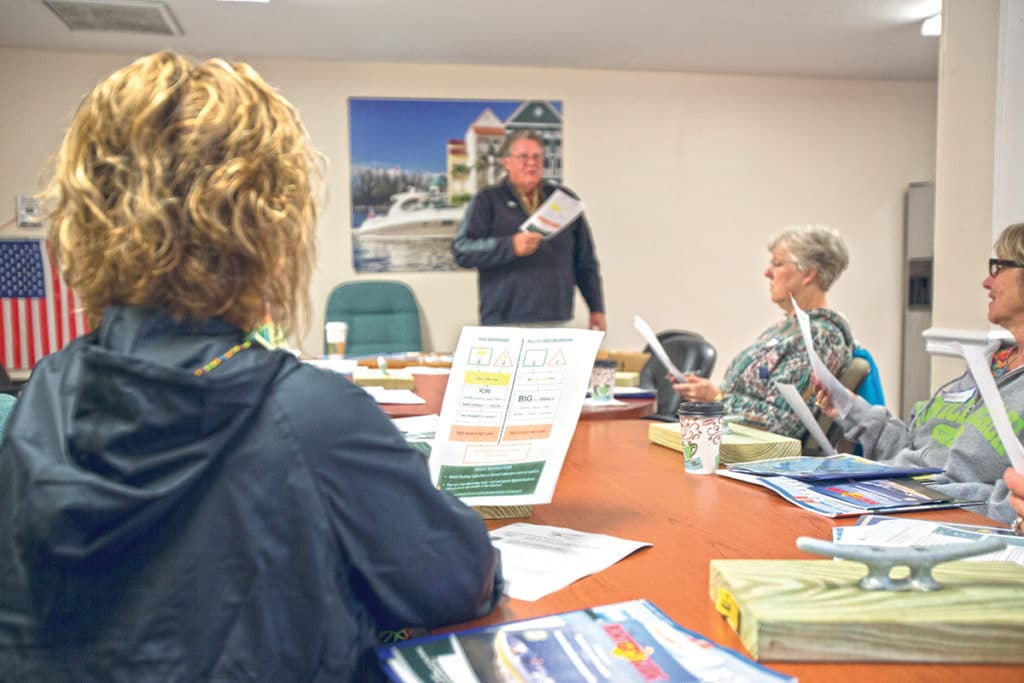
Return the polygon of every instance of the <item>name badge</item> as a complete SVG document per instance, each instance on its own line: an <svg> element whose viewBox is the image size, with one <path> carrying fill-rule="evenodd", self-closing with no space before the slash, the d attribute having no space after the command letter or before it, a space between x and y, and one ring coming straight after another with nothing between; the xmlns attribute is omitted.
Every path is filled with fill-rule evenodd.
<svg viewBox="0 0 1024 683"><path fill-rule="evenodd" d="M965 403L974 398L977 392L977 387L959 391L944 392L942 395L943 400L948 403Z"/></svg>

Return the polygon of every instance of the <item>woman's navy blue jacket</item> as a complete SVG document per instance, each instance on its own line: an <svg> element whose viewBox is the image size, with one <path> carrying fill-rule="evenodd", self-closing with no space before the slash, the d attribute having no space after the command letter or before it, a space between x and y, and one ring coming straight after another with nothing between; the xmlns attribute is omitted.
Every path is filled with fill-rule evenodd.
<svg viewBox="0 0 1024 683"><path fill-rule="evenodd" d="M477 512L432 486L423 456L411 448L367 394L338 375L303 364L282 350L244 349L200 377L193 373L243 340L241 331L219 322L184 323L137 309L109 308L100 329L41 361L18 401L0 449L0 682L344 681L373 679L366 669L378 629L452 624L487 614L501 594L500 562Z"/></svg>

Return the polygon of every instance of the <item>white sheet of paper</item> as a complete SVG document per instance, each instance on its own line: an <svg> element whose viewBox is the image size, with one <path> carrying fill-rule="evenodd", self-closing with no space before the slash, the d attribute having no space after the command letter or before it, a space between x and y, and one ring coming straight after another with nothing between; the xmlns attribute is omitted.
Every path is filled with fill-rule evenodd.
<svg viewBox="0 0 1024 683"><path fill-rule="evenodd" d="M611 399L595 399L591 397L587 397L584 401L584 406L594 408L610 407L628 405L623 401L617 400L613 398Z"/></svg>
<svg viewBox="0 0 1024 683"><path fill-rule="evenodd" d="M490 532L492 544L501 550L503 572L506 581L505 594L514 599L533 601L562 588L579 579L607 568L640 548L652 546L646 542L628 540L606 535L589 533L560 527L515 523Z"/></svg>
<svg viewBox="0 0 1024 683"><path fill-rule="evenodd" d="M808 353L813 374L825 387L828 392L833 404L839 410L839 415L844 416L848 413L852 405L853 399L846 387L834 376L817 354L813 344L813 339L810 326L809 317L797 304L791 294L791 299L805 345Z"/></svg>
<svg viewBox="0 0 1024 683"><path fill-rule="evenodd" d="M532 231L542 233L545 240L553 236L576 219L584 211L584 204L581 200L575 199L560 189L556 189L520 227L520 231Z"/></svg>
<svg viewBox="0 0 1024 683"><path fill-rule="evenodd" d="M329 370L341 374L351 375L358 366L358 361L354 359L339 359L319 358L317 359L303 359L304 362L319 368Z"/></svg>
<svg viewBox="0 0 1024 683"><path fill-rule="evenodd" d="M596 354L605 332L565 328L466 327L462 330L453 361L429 463L433 483L471 505L530 505L550 502L587 393Z"/></svg>
<svg viewBox="0 0 1024 683"><path fill-rule="evenodd" d="M613 396L616 398L656 398L656 390L652 388L636 386L637 387L617 386L613 390Z"/></svg>
<svg viewBox="0 0 1024 683"><path fill-rule="evenodd" d="M791 384L776 382L775 385L783 397L826 455L834 455L835 451L831 444L805 402L796 386Z"/></svg>
<svg viewBox="0 0 1024 683"><path fill-rule="evenodd" d="M1010 461L1016 471L1024 474L1024 450L1011 425L1005 406L990 370L990 363L984 348L972 345L964 346L957 342L953 342L952 346L963 356L979 390L990 415L994 426Z"/></svg>
<svg viewBox="0 0 1024 683"><path fill-rule="evenodd" d="M450 373L450 368L445 367L425 366L414 366L405 366L404 371L414 375L418 374L431 375L446 375Z"/></svg>
<svg viewBox="0 0 1024 683"><path fill-rule="evenodd" d="M656 335L647 322L638 315L634 317L634 327L643 337L659 360L672 376L679 381L686 381L683 373L672 363Z"/></svg>
<svg viewBox="0 0 1024 683"><path fill-rule="evenodd" d="M874 520L875 523L841 527L842 533L835 539L835 543L846 544L884 546L888 547L933 546L983 539L991 535L983 532L973 532L957 527L950 528L942 524L925 520L888 518ZM1024 565L1024 537L1005 536L1008 546L1003 550L969 558L967 560L1009 561Z"/></svg>
<svg viewBox="0 0 1024 683"><path fill-rule="evenodd" d="M392 422L406 438L412 440L433 439L435 435L439 418L438 414L428 414L430 415L413 416L401 418L393 418Z"/></svg>
<svg viewBox="0 0 1024 683"><path fill-rule="evenodd" d="M409 405L424 404L426 400L407 389L392 389L376 386L364 386L363 389L374 398L378 404L396 404Z"/></svg>

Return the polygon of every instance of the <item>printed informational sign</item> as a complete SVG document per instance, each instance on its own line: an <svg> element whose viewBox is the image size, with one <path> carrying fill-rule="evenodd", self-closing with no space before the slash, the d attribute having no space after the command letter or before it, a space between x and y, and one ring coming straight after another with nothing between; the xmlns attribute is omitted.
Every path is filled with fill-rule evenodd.
<svg viewBox="0 0 1024 683"><path fill-rule="evenodd" d="M545 329L535 328L465 327L458 342L430 459L431 474L437 487L455 494L471 505L521 505L550 502L562 464L581 412L597 350L603 338L604 332L564 328Z"/></svg>

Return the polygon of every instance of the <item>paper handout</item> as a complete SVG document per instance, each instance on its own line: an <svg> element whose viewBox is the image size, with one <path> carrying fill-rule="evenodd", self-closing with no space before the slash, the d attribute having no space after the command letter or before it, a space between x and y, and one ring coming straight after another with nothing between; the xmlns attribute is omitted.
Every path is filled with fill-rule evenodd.
<svg viewBox="0 0 1024 683"><path fill-rule="evenodd" d="M588 533L560 527L515 523L490 532L492 544L501 550L503 570L506 581L505 594L512 598L529 601L533 601L585 577L609 567L640 548L647 547L650 543L619 538L602 534Z"/></svg>
<svg viewBox="0 0 1024 683"><path fill-rule="evenodd" d="M581 200L575 199L560 189L556 189L548 198L519 228L522 231L536 232L544 235L544 239L548 239L574 221L584 211L584 204Z"/></svg>
<svg viewBox="0 0 1024 683"><path fill-rule="evenodd" d="M964 358L977 386L1007 455L1015 470L1024 474L1024 448L1018 440L1011 424L1003 401L990 371L990 365L983 348L976 346L964 346L955 341L952 345Z"/></svg>
<svg viewBox="0 0 1024 683"><path fill-rule="evenodd" d="M815 377L825 386L834 405L838 411L840 416L844 416L848 413L853 402L852 397L846 388L831 372L815 351L810 326L809 317L797 304L791 294L791 299L793 307L809 357L812 370Z"/></svg>
<svg viewBox="0 0 1024 683"><path fill-rule="evenodd" d="M835 455L835 450L808 407L796 386L791 384L776 382L775 385L783 397L822 450L827 455Z"/></svg>
<svg viewBox="0 0 1024 683"><path fill-rule="evenodd" d="M839 543L895 547L932 546L978 540L997 534L1006 541L1007 547L1003 550L967 558L967 562L983 560L1013 562L1024 566L1024 538L1014 535L1004 527L983 527L914 519L902 519L881 515L861 517L855 525L833 528L834 542Z"/></svg>
<svg viewBox="0 0 1024 683"><path fill-rule="evenodd" d="M685 377L681 371L672 363L660 342L650 326L639 316L634 316L634 327L645 339L655 355L670 374L677 380L682 382L685 381Z"/></svg>
<svg viewBox="0 0 1024 683"><path fill-rule="evenodd" d="M596 354L605 333L597 331L563 328L465 327L460 336L443 402L430 460L431 479L440 488L460 497L468 505L525 505L550 502L582 408Z"/></svg>

